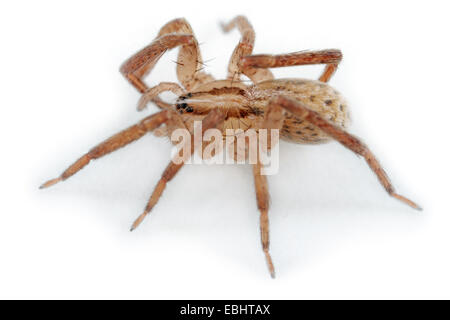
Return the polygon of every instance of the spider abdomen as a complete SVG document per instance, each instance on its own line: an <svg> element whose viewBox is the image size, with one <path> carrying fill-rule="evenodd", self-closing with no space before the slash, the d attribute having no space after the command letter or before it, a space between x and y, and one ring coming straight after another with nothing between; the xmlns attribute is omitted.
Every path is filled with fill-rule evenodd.
<svg viewBox="0 0 450 320"><path fill-rule="evenodd" d="M261 82L257 84L251 89L255 108L264 111L269 100L277 95L282 95L296 100L304 104L310 109L317 112L326 119L336 125L342 128L347 128L349 121L347 103L341 94L333 88L325 83L318 81L302 79L278 79ZM317 127L305 120L288 113L280 133L281 138L290 142L299 143L320 143L329 140L329 137Z"/></svg>

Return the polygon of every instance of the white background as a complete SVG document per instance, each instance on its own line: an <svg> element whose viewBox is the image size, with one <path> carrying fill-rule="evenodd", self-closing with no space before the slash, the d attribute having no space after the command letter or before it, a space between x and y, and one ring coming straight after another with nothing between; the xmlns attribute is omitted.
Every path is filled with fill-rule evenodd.
<svg viewBox="0 0 450 320"><path fill-rule="evenodd" d="M450 298L450 232L448 144L450 122L448 8L445 1L378 1L371 4L360 1L220 1L143 1L26 1L4 2L0 5L0 91L2 152L1 159L0 245L0 298L255 298L309 298ZM149 135L133 144L91 164L74 177L47 190L37 190L41 183L60 174L68 165L95 144L157 110L153 106L139 114L135 108L139 95L118 72L121 62L150 42L164 23L176 17L186 16L194 29L211 73L223 79L228 59L239 38L237 30L224 36L217 24L245 13L257 30L255 53L282 53L307 49L341 48L345 59L330 83L348 98L353 121L350 131L363 138L383 164L400 193L412 198L425 208L419 213L387 196L363 160L335 142L320 146L280 144L280 174L269 177L271 197L271 247L278 278L270 279L259 243L258 215L250 166L186 166L169 186L157 206L139 229L130 234L129 227L142 210L169 157L169 141ZM174 81L176 50L163 57L147 82ZM317 78L323 67L313 66L273 70L277 76Z"/></svg>

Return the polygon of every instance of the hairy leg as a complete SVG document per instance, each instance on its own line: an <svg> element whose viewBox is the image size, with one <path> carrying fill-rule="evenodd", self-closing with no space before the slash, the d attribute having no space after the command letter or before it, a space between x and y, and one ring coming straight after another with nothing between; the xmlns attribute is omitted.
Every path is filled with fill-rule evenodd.
<svg viewBox="0 0 450 320"><path fill-rule="evenodd" d="M241 64L241 58L251 54L253 50L255 38L255 33L253 28L247 18L243 16L237 16L227 24L222 24L222 28L224 32L228 32L237 27L241 35L241 40L235 48L231 57L228 67L228 79L240 81L240 76L242 73L249 77L254 83L262 81L273 79L273 76L269 69L254 68L249 66L243 67Z"/></svg>
<svg viewBox="0 0 450 320"><path fill-rule="evenodd" d="M268 268L272 278L276 277L273 264L269 251L269 221L268 217L269 203L269 196L267 178L265 175L261 175L262 169L262 163L258 160L256 164L253 165L253 171L257 203L258 208L260 212L260 229L262 246L265 255ZM258 128L268 130L267 137L268 141L259 141L267 145L261 146L261 150L268 151L272 145L270 140L271 138L270 130L279 130L282 128L285 117L285 110L278 105L270 105L266 110L264 117Z"/></svg>
<svg viewBox="0 0 450 320"><path fill-rule="evenodd" d="M200 84L215 80L212 76L203 72L204 64L201 55L198 42L195 37L192 28L185 18L179 18L171 21L162 27L157 37L172 33L183 34L189 34L194 36L192 44L188 45L183 45L180 49L178 56L177 67L177 75L179 80L187 90L192 90Z"/></svg>
<svg viewBox="0 0 450 320"><path fill-rule="evenodd" d="M148 89L146 85L143 81L143 77L150 72L163 54L168 50L181 45L177 63L177 75L179 80L186 89L190 90L200 82L211 81L212 77L201 72L203 63L201 59L198 43L194 36L191 28L187 21L181 18L173 20L162 27L156 39L149 45L138 52L130 58L121 66L120 71L137 90L142 93L146 92Z"/></svg>
<svg viewBox="0 0 450 320"><path fill-rule="evenodd" d="M139 92L144 93L149 89L143 81L143 77L151 71L157 62L166 51L173 48L186 45L186 46L193 45L195 40L193 35L189 34L166 34L156 39L150 44L135 54L122 64L120 71L127 79Z"/></svg>
<svg viewBox="0 0 450 320"><path fill-rule="evenodd" d="M157 128L168 120L170 115L169 110L165 110L145 118L138 123L116 134L93 148L65 170L59 177L48 181L42 184L40 188L45 188L53 185L68 178L76 173L89 163L92 160L97 159L129 144L134 141L139 139L147 133Z"/></svg>
<svg viewBox="0 0 450 320"><path fill-rule="evenodd" d="M182 87L176 83L170 82L161 82L161 83L147 90L141 97L138 103L137 111L142 111L150 101L156 102L158 106L164 109L172 105L166 104L160 100L159 100L158 95L163 92L170 91L178 96L182 95L186 93ZM166 105L158 104L160 101ZM158 100L155 101L156 97Z"/></svg>
<svg viewBox="0 0 450 320"><path fill-rule="evenodd" d="M276 55L268 55L264 54L247 56L242 57L241 64L243 68L276 68L280 67L304 65L319 64L326 64L325 69L319 79L319 81L328 82L331 77L337 69L338 65L342 59L342 54L340 50L334 49L328 49L330 50L312 51L305 51Z"/></svg>
<svg viewBox="0 0 450 320"><path fill-rule="evenodd" d="M153 192L145 208L143 213L135 220L131 228L131 232L139 226L139 225L150 212L156 204L164 191L167 184L178 172L184 164L184 162L177 164L175 162L171 161L164 171L160 179L155 187ZM208 114L202 121L202 136L205 131L209 129L218 127L224 121L226 116L223 112L218 109L214 109L208 113ZM191 156L195 150L194 149L194 138L192 135L191 140Z"/></svg>
<svg viewBox="0 0 450 320"><path fill-rule="evenodd" d="M308 121L319 128L324 132L355 153L364 157L367 163L389 195L401 201L415 209L421 210L420 206L403 196L397 194L386 173L379 162L370 150L364 143L354 136L324 119L321 115L316 112L311 110L305 105L296 100L291 99L283 96L278 96L269 102L269 106L280 106L287 110L287 111Z"/></svg>
<svg viewBox="0 0 450 320"><path fill-rule="evenodd" d="M265 175L261 175L262 165L258 160L258 163L253 165L253 171L255 187L257 204L258 208L260 212L260 226L261 240L262 246L266 259L267 264L271 277L274 278L275 274L274 266L269 252L269 220L268 216L269 202L269 196L267 178Z"/></svg>
<svg viewBox="0 0 450 320"><path fill-rule="evenodd" d="M262 143L266 143L268 144L261 149L269 151L272 144L271 139L271 135L270 130L281 130L285 119L285 110L278 105L272 104L267 107L261 126L262 129L268 129L267 136L267 141L262 141Z"/></svg>

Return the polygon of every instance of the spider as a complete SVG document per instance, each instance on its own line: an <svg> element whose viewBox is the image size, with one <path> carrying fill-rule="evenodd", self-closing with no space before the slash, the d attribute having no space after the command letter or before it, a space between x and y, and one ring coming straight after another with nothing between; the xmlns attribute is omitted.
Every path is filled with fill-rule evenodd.
<svg viewBox="0 0 450 320"><path fill-rule="evenodd" d="M168 136L176 129L183 128L192 133L194 129L194 121L202 121L202 132L212 128L220 129L224 137L226 128L255 129L279 129L281 138L290 142L302 144L316 144L334 139L358 155L363 157L389 195L416 209L421 209L416 203L396 193L387 175L368 147L359 139L346 131L349 120L347 104L341 94L327 84L343 58L340 50L303 51L278 55L252 54L256 34L245 16L238 16L226 24L222 24L223 31L228 32L235 28L239 30L241 38L234 50L229 63L227 79L218 81L203 71L203 64L198 43L188 22L183 18L172 20L162 27L154 41L123 63L119 71L142 94L137 108L142 111L149 102L153 102L162 110L143 119L138 123L116 134L93 148L72 164L58 177L43 184L42 189L71 177L89 163L137 140L149 132L155 131ZM253 166L257 206L260 212L260 230L262 247L270 274L275 277L275 270L269 251L269 222L268 218L269 200L267 177L261 174L262 163L259 159ZM162 82L150 89L143 81L143 77L149 73L164 53L178 46L179 51L176 69L178 79L181 85L173 82ZM269 69L273 68L324 63L325 67L318 81L302 79L275 79ZM133 223L131 230L136 229L157 203L168 183L183 168L183 163L177 164L171 161L162 174L143 212ZM178 96L174 104L166 103L158 95L168 90ZM240 80L242 74L251 79L251 85Z"/></svg>

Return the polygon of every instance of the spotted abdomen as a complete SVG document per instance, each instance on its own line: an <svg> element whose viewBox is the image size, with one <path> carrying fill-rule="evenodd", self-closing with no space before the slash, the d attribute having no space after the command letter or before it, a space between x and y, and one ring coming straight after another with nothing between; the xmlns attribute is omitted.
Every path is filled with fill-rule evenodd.
<svg viewBox="0 0 450 320"><path fill-rule="evenodd" d="M282 79L278 80L272 80L259 83L255 88L254 93L258 106L264 109L269 99L275 95L283 95L295 99L304 104L310 109L316 111L327 120L344 129L348 126L349 120L347 104L342 95L333 88L325 83L318 81L299 79ZM281 138L290 142L299 143L320 143L329 140L329 137L318 128L307 121L288 113L280 133Z"/></svg>

